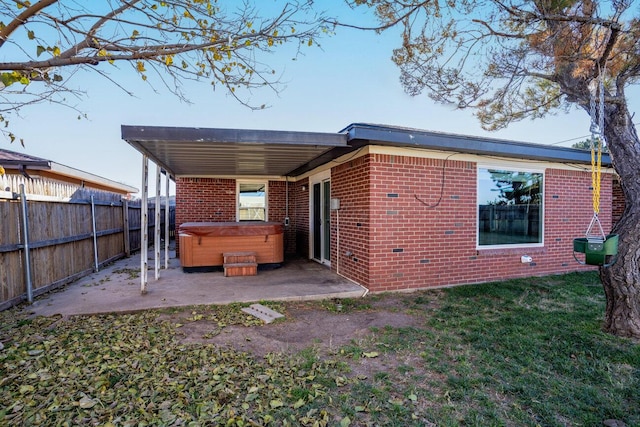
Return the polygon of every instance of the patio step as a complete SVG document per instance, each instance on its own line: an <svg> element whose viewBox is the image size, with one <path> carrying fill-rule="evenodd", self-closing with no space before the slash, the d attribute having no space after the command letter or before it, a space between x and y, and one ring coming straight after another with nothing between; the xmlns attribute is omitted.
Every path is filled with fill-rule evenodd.
<svg viewBox="0 0 640 427"><path fill-rule="evenodd" d="M231 264L224 264L224 277L247 276L253 276L257 275L257 263L235 263Z"/></svg>
<svg viewBox="0 0 640 427"><path fill-rule="evenodd" d="M223 260L224 264L228 264L245 263L245 262L252 263L256 263L256 252L225 252L223 255Z"/></svg>
<svg viewBox="0 0 640 427"><path fill-rule="evenodd" d="M225 277L246 276L253 276L257 275L257 271L256 252L231 252L223 254L224 263L223 265Z"/></svg>
<svg viewBox="0 0 640 427"><path fill-rule="evenodd" d="M253 304L249 307L242 308L242 311L249 314L254 316L262 320L266 323L272 323L275 319L284 317L284 315L269 308L260 304Z"/></svg>

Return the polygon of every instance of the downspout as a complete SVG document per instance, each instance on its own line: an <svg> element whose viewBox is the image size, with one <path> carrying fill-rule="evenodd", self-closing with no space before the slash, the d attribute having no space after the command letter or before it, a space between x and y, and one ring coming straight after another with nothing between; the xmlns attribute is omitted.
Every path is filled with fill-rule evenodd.
<svg viewBox="0 0 640 427"><path fill-rule="evenodd" d="M339 271L340 263L340 243L339 222L339 209L336 209L336 247L337 257L336 274L341 275Z"/></svg>

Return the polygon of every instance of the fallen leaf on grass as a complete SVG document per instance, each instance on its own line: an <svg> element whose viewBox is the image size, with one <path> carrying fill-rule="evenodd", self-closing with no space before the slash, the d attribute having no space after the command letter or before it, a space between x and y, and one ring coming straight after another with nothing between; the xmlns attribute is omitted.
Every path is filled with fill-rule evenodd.
<svg viewBox="0 0 640 427"><path fill-rule="evenodd" d="M80 408L85 409L89 409L95 406L96 402L90 398L86 396L84 396L79 400L78 404Z"/></svg>
<svg viewBox="0 0 640 427"><path fill-rule="evenodd" d="M273 409L278 408L283 406L285 404L280 400L275 399L270 401L270 407Z"/></svg>

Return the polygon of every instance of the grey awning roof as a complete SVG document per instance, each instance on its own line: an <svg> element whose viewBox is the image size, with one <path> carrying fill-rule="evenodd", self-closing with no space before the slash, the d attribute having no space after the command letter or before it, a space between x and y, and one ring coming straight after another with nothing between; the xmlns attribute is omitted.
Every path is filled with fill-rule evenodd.
<svg viewBox="0 0 640 427"><path fill-rule="evenodd" d="M135 126L123 125L121 129L124 140L174 176L181 175L205 176L209 175L228 176L287 176L292 171L335 147L347 147L347 138L345 134L239 129L195 128L175 127Z"/></svg>
<svg viewBox="0 0 640 427"><path fill-rule="evenodd" d="M590 164L590 152L571 148L444 133L384 125L354 123L337 133L327 133L238 129L167 127L122 125L122 138L135 148L174 176L299 176L315 168L366 145L376 145L418 148L512 158L569 163ZM611 160L609 154L603 154L602 161L603 166L611 166Z"/></svg>
<svg viewBox="0 0 640 427"><path fill-rule="evenodd" d="M451 151L489 156L498 156L502 157L556 162L561 163L591 163L590 151L564 147L504 140L493 138L452 134L392 126L371 124L355 123L344 128L340 133L347 133L350 147L356 148L365 145L378 145L421 148L434 150ZM611 160L609 154L603 153L602 160L603 166L611 166Z"/></svg>

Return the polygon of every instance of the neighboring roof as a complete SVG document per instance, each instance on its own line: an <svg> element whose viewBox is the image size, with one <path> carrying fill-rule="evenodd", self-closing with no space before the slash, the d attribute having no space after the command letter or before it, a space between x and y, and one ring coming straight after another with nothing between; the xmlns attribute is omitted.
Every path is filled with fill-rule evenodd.
<svg viewBox="0 0 640 427"><path fill-rule="evenodd" d="M17 169L21 167L26 167L27 165L34 168L43 168L47 169L50 168L50 161L37 157L25 154L2 149L0 149L0 164L4 167L12 167Z"/></svg>
<svg viewBox="0 0 640 427"><path fill-rule="evenodd" d="M123 139L154 162L174 176L204 176L208 175L231 176L285 176L301 165L314 159L335 147L348 148L346 135L333 133L298 132L284 131L235 129L133 126L121 126Z"/></svg>
<svg viewBox="0 0 640 427"><path fill-rule="evenodd" d="M0 165L4 167L7 173L16 170L28 177L36 172L40 173L44 172L48 176L57 176L60 180L71 181L80 181L85 183L89 186L123 194L137 193L138 189L134 187L99 176L73 168L42 158L12 151L0 149Z"/></svg>
<svg viewBox="0 0 640 427"><path fill-rule="evenodd" d="M481 155L556 162L590 164L591 158L589 151L570 148L489 138L451 134L385 125L354 123L337 133L320 133L240 129L122 126L122 138L172 175L197 176L299 176L341 156L367 145L410 147ZM602 154L603 166L611 166L609 154Z"/></svg>

